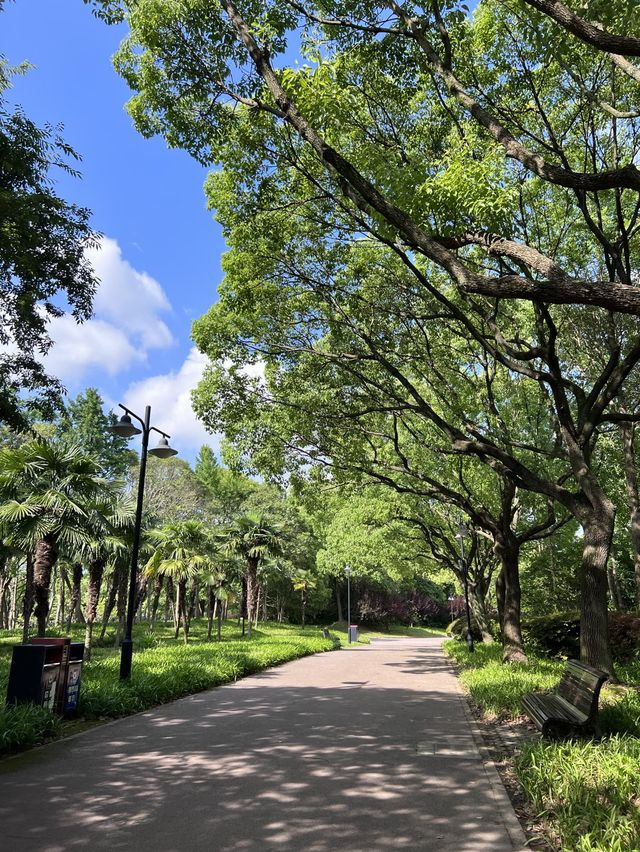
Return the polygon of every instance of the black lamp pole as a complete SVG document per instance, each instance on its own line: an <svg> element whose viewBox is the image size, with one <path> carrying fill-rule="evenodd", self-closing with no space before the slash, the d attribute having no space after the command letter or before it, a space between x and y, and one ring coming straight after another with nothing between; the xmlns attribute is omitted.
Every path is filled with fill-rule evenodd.
<svg viewBox="0 0 640 852"><path fill-rule="evenodd" d="M467 622L467 647L469 652L475 652L471 623L469 602L468 579L468 565L465 558L464 547L464 537L466 529L463 523L460 523L458 537L460 541L461 555L461 567L463 574L465 598Z"/></svg>
<svg viewBox="0 0 640 852"><path fill-rule="evenodd" d="M350 591L350 578L351 570L350 566L346 566L345 571L347 578L347 624L348 644L351 644L351 618L350 614L351 610Z"/></svg>
<svg viewBox="0 0 640 852"><path fill-rule="evenodd" d="M137 571L142 519L145 478L148 452L164 459L178 452L169 447L167 440L170 436L161 430L150 426L151 407L146 405L144 419L120 404L125 413L118 423L110 427L111 431L126 437L142 433L142 443L135 520L130 570L125 636L121 645L120 680L128 680L131 674L133 646L132 636L137 586ZM162 436L157 447L149 451L148 448L150 431L156 431ZM134 426L131 422L132 417L142 425L141 430Z"/></svg>

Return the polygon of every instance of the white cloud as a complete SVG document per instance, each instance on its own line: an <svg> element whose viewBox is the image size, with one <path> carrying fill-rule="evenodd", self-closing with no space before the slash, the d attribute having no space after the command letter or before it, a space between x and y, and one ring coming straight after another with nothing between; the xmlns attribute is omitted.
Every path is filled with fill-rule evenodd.
<svg viewBox="0 0 640 852"><path fill-rule="evenodd" d="M66 383L80 382L90 370L99 369L114 377L135 364L146 362L149 349L171 347L175 341L166 323L160 318L160 314L171 311L171 306L160 284L146 273L137 271L122 256L122 252L116 240L104 237L97 248L88 250L87 255L100 281L94 300L94 318L78 325L69 315L53 319L49 325L49 332L54 343L44 360L45 369Z"/></svg>
<svg viewBox="0 0 640 852"><path fill-rule="evenodd" d="M67 381L78 381L88 369L99 367L112 376L127 368L133 363L145 360L145 354L132 345L123 331L104 321L96 319L79 324L68 314L50 321L50 334L55 342L45 359L45 366L48 372Z"/></svg>
<svg viewBox="0 0 640 852"><path fill-rule="evenodd" d="M208 433L193 412L191 404L191 391L202 377L203 371L208 361L207 357L193 347L180 368L176 371L148 378L130 385L125 395L124 404L141 415L146 405L150 405L152 412L152 424L172 435L171 444L187 455L191 455L190 451L197 450L202 444L208 444L218 451L221 436Z"/></svg>
<svg viewBox="0 0 640 852"><path fill-rule="evenodd" d="M94 300L94 310L97 316L108 320L138 340L144 349L166 347L173 344L174 339L167 325L158 315L171 310L171 306L160 284L146 273L137 271L122 256L121 249L116 241L105 237L98 248L88 250L87 256L101 282Z"/></svg>

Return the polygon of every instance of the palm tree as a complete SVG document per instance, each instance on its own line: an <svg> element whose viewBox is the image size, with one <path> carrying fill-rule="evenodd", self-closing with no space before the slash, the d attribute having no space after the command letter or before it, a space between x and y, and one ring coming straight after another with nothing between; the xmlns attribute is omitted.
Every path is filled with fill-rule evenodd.
<svg viewBox="0 0 640 852"><path fill-rule="evenodd" d="M145 571L149 577L154 577L159 573L177 581L176 620L176 639L179 633L180 621L182 616L184 641L188 643L189 625L189 613L186 601L186 587L188 579L195 577L208 565L210 560L208 535L204 524L197 520L183 520L169 523L158 529L150 531L149 536L156 549L154 553L145 566Z"/></svg>
<svg viewBox="0 0 640 852"><path fill-rule="evenodd" d="M301 619L302 627L305 628L306 614L307 592L316 588L317 582L314 576L309 570L299 569L292 579L294 591L300 591L301 597Z"/></svg>
<svg viewBox="0 0 640 852"><path fill-rule="evenodd" d="M280 527L270 522L264 515L256 513L250 513L237 519L227 530L226 552L238 554L245 562L246 603L249 637L251 633L251 627L256 608L258 580L258 568L261 562L268 557L276 557L282 553L283 535Z"/></svg>
<svg viewBox="0 0 640 852"><path fill-rule="evenodd" d="M0 519L11 526L9 542L19 547L29 556L33 553L33 579L39 636L44 636L49 608L49 592L52 569L56 562L61 546L72 552L90 538L87 528L87 507L96 499L114 490L114 486L99 475L99 462L84 453L80 447L66 447L37 438L15 448L7 447L0 450Z"/></svg>
<svg viewBox="0 0 640 852"><path fill-rule="evenodd" d="M104 500L94 502L89 509L87 527L90 531L90 539L84 543L78 555L82 557L88 568L87 598L85 616L85 660L89 660L91 655L93 625L97 615L97 609L104 571L109 563L128 551L128 544L125 531L133 525L134 513L134 505L131 498Z"/></svg>

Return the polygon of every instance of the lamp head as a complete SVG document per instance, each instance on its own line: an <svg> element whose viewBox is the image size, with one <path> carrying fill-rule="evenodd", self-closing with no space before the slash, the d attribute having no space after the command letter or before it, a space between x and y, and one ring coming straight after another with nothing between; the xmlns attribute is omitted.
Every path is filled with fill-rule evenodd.
<svg viewBox="0 0 640 852"><path fill-rule="evenodd" d="M349 576L351 573L352 568L348 565L346 565L344 569L346 575Z"/></svg>
<svg viewBox="0 0 640 852"><path fill-rule="evenodd" d="M139 434L143 431L134 425L129 415L125 413L115 424L109 426L108 429L112 432L122 437L128 438Z"/></svg>
<svg viewBox="0 0 640 852"><path fill-rule="evenodd" d="M161 436L156 447L149 450L149 454L159 458L165 459L170 457L176 455L178 451L169 446L167 438L163 436Z"/></svg>

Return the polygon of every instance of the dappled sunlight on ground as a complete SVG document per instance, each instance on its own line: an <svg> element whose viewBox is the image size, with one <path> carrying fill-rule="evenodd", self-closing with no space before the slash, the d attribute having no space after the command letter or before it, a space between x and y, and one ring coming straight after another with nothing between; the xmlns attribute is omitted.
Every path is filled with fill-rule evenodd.
<svg viewBox="0 0 640 852"><path fill-rule="evenodd" d="M8 849L55 852L80 848L152 850L310 850L387 850L392 849L511 850L484 768L465 721L462 707L436 640L402 640L308 658L196 696L0 763L0 821Z"/></svg>

